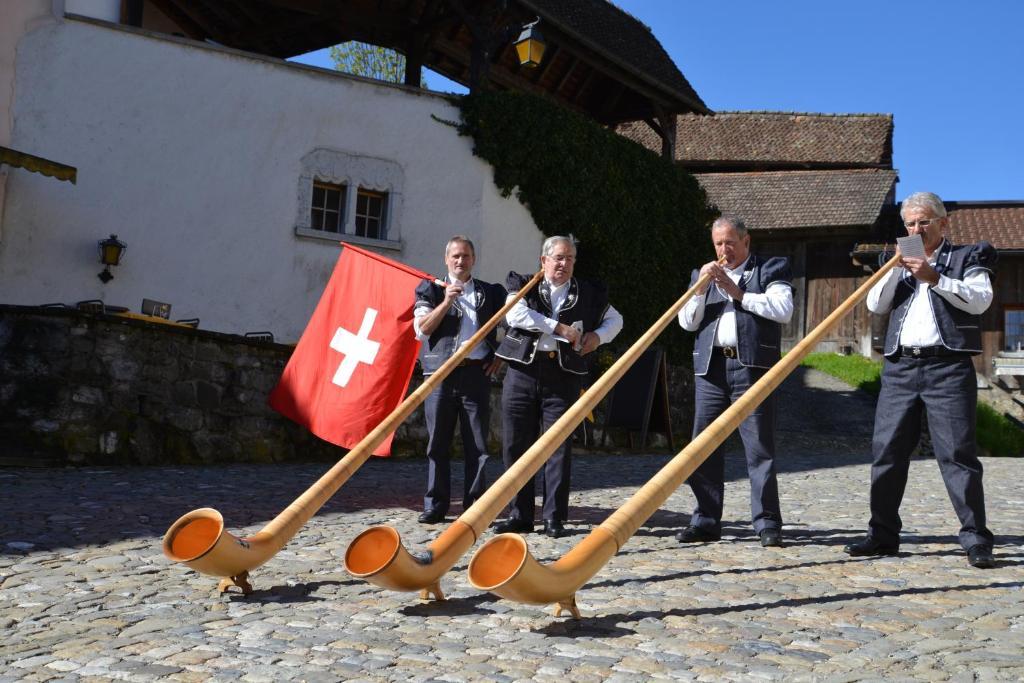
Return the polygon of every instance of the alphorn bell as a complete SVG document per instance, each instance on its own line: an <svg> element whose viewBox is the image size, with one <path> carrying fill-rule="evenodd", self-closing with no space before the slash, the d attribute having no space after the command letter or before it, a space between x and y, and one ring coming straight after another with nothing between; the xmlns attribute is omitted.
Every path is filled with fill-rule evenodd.
<svg viewBox="0 0 1024 683"><path fill-rule="evenodd" d="M377 526L366 530L352 541L345 555L345 567L352 575L384 588L399 591L420 591L421 598L445 599L439 585L441 578L476 541L501 511L540 468L557 448L672 321L683 306L711 277L705 274L679 298L638 341L628 350L493 484L421 554L413 555L403 547L399 532L391 526Z"/></svg>
<svg viewBox="0 0 1024 683"><path fill-rule="evenodd" d="M201 508L185 514L172 524L163 539L163 552L172 561L181 562L201 573L223 577L218 587L221 593L233 585L240 587L245 595L253 591L248 579L248 572L264 563L274 556L371 455L374 449L404 421L427 397L469 354L503 318L516 302L540 281L544 271L539 272L436 371L428 377L386 418L306 491L262 529L252 536L241 539L224 530L223 515L211 508Z"/></svg>
<svg viewBox="0 0 1024 683"><path fill-rule="evenodd" d="M734 403L683 449L622 506L563 557L550 566L541 565L530 553L524 538L516 534L503 534L491 539L476 552L469 565L469 581L476 587L521 603L543 605L557 603L555 617L566 608L576 619L580 617L574 595L626 542L636 531L759 404L779 385L824 336L866 296L869 290L897 264L900 257L896 254L755 383Z"/></svg>

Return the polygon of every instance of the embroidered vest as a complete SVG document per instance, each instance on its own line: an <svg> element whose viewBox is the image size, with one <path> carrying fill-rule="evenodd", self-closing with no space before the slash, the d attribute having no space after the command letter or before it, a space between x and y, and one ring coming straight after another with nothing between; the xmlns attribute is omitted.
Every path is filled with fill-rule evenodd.
<svg viewBox="0 0 1024 683"><path fill-rule="evenodd" d="M697 376L706 374L709 366L717 329L722 314L729 310L734 310L736 318L738 359L742 365L749 367L769 368L781 358L781 324L756 315L743 309L740 304L720 292L713 284L706 293L704 316L696 332L693 355L694 372ZM738 284L742 291L759 294L764 293L770 284L777 282L790 286L791 274L788 259L776 256L763 262L757 255L751 254ZM690 287L695 284L699 276L699 270L693 270Z"/></svg>

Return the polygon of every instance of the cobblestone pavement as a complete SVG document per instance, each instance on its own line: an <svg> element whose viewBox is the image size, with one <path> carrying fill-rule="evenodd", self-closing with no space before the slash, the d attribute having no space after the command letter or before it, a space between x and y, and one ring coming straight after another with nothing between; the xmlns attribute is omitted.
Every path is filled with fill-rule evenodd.
<svg viewBox="0 0 1024 683"><path fill-rule="evenodd" d="M0 469L0 629L0 681L43 680L309 680L570 680L1019 680L1024 678L1024 512L1020 459L984 459L990 525L998 537L996 569L971 569L956 542L956 521L933 460L914 460L903 510L905 529L901 556L879 559L848 558L841 545L861 535L866 521L869 441L862 418L846 436L832 437L787 428L782 419L779 458L786 547L761 549L748 523L748 489L738 450L730 447L724 540L683 548L672 538L693 504L684 486L579 593L582 621L552 617L550 608L518 605L475 590L466 582L467 555L443 581L447 602L422 602L413 594L388 592L349 577L341 563L351 538L371 524L394 524L411 550L424 545L446 527L417 524L425 467L423 460L374 460L366 464L278 555L253 573L253 595L215 593L216 580L165 560L159 540L173 519L194 507L215 506L235 533L254 533L324 472L324 464L115 469ZM530 534L529 545L540 561L556 560L643 484L671 456L587 454L576 458L570 537L554 540Z"/></svg>

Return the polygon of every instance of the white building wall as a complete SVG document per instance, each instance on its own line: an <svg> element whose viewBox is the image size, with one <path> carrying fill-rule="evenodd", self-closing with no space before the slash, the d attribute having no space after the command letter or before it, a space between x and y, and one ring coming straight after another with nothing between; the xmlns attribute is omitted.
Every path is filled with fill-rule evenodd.
<svg viewBox="0 0 1024 683"><path fill-rule="evenodd" d="M466 233L478 244L477 276L502 283L508 270L534 272L542 236L521 204L496 192L490 167L471 154L471 140L433 119L458 120L458 110L439 95L373 83L323 70L77 20L65 20L40 28L23 39L18 51L12 146L78 167L77 186L22 171L10 174L0 245L0 302L27 305L97 299L138 311L142 297L173 303L172 318L200 317L202 328L227 332L271 330L280 341L297 340L340 253L336 242L295 235L302 192L303 159L318 149L383 161L402 182L388 237L399 234L398 248L379 252L440 276L444 241L453 233ZM100 283L96 242L115 232L129 247L110 284Z"/></svg>

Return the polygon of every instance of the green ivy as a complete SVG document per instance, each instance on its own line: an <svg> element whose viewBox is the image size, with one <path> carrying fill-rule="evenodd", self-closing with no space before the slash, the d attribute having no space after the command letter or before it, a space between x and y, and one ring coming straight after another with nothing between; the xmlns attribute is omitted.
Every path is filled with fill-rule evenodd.
<svg viewBox="0 0 1024 683"><path fill-rule="evenodd" d="M459 133L473 137L475 154L493 166L495 182L504 197L514 194L528 209L537 227L547 236L571 233L579 240L576 274L600 280L608 286L611 303L624 315L625 327L615 346L628 347L654 323L688 287L691 270L714 257L708 229L717 214L708 205L706 195L693 176L662 157L576 113L534 95L510 92L486 92L457 99L463 117ZM674 323L658 340L675 362L689 363L692 340Z"/></svg>

